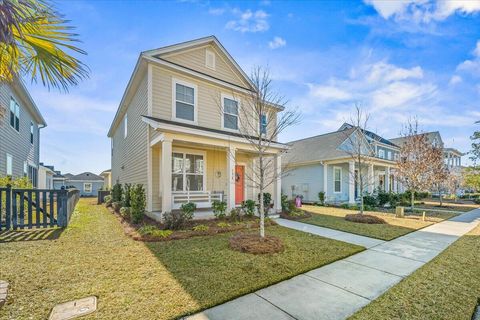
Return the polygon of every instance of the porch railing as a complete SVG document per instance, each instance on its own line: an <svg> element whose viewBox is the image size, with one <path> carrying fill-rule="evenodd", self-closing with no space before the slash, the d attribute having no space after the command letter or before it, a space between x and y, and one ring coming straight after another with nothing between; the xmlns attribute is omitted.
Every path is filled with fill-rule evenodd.
<svg viewBox="0 0 480 320"><path fill-rule="evenodd" d="M65 227L68 225L70 218L79 199L79 190L74 189L70 190L29 189L14 189L10 187L2 187L0 190L0 230L34 228L61 227Z"/></svg>
<svg viewBox="0 0 480 320"><path fill-rule="evenodd" d="M172 192L172 209L180 209L181 205L185 203L192 202L196 204L198 208L209 208L212 206L212 202L216 200L219 201L223 201L223 193L217 193L208 191L204 192L200 191L198 192L189 191L191 192Z"/></svg>

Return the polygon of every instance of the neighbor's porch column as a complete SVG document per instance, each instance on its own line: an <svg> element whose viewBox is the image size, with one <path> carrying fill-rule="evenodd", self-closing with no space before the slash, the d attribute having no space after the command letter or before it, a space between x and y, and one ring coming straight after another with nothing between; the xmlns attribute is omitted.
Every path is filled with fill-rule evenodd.
<svg viewBox="0 0 480 320"><path fill-rule="evenodd" d="M349 202L350 204L354 204L355 202L355 162L352 160L350 160L349 163Z"/></svg>
<svg viewBox="0 0 480 320"><path fill-rule="evenodd" d="M385 170L385 192L390 192L390 167L386 167Z"/></svg>
<svg viewBox="0 0 480 320"><path fill-rule="evenodd" d="M162 213L170 212L172 208L172 140L166 139L162 141L162 155L161 172L162 196Z"/></svg>
<svg viewBox="0 0 480 320"><path fill-rule="evenodd" d="M236 151L234 147L229 147L226 152L227 170L227 196L226 200L228 208L228 211L235 208L235 153Z"/></svg>
<svg viewBox="0 0 480 320"><path fill-rule="evenodd" d="M374 183L375 183L374 179L374 175L373 164L368 164L368 172L367 177L368 181L367 186L368 184L368 193L370 193L370 194L374 192Z"/></svg>
<svg viewBox="0 0 480 320"><path fill-rule="evenodd" d="M329 164L325 163L323 165L323 189L324 193L325 201L326 202L328 198L327 199L328 181L328 165Z"/></svg>
<svg viewBox="0 0 480 320"><path fill-rule="evenodd" d="M281 203L281 155L276 154L278 155L273 156L275 157L274 162L274 176L276 180L275 179L274 186L274 209L276 213L277 213L281 212L282 208Z"/></svg>

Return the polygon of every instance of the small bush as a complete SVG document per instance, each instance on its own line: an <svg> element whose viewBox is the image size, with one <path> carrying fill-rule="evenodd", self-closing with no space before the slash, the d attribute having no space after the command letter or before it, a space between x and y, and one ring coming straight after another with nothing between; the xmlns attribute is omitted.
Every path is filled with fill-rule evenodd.
<svg viewBox="0 0 480 320"><path fill-rule="evenodd" d="M196 204L192 202L190 202L182 204L180 209L185 217L188 221L193 219L194 213L196 209Z"/></svg>
<svg viewBox="0 0 480 320"><path fill-rule="evenodd" d="M138 233L143 236L151 236L155 237L166 238L172 234L174 232L171 230L162 230L152 225L145 225L138 229Z"/></svg>
<svg viewBox="0 0 480 320"><path fill-rule="evenodd" d="M122 207L120 210L120 212L121 216L127 219L130 219L131 217L131 208L129 207Z"/></svg>
<svg viewBox="0 0 480 320"><path fill-rule="evenodd" d="M119 201L115 202L112 202L112 207L115 212L119 212L120 209L122 205L123 204Z"/></svg>
<svg viewBox="0 0 480 320"><path fill-rule="evenodd" d="M221 228L227 228L231 226L229 223L224 222L221 222L217 223L217 226Z"/></svg>
<svg viewBox="0 0 480 320"><path fill-rule="evenodd" d="M104 199L104 203L106 207L111 207L112 205L112 198L109 194L108 196L105 196Z"/></svg>
<svg viewBox="0 0 480 320"><path fill-rule="evenodd" d="M111 194L113 202L118 202L122 201L122 197L123 191L121 184L117 183L113 186Z"/></svg>
<svg viewBox="0 0 480 320"><path fill-rule="evenodd" d="M242 207L244 210L247 216L251 217L254 216L255 211L256 207L256 204L254 200L247 200L242 203Z"/></svg>
<svg viewBox="0 0 480 320"><path fill-rule="evenodd" d="M269 210L271 202L271 194L267 192L268 193L263 193L263 197L264 213L267 214ZM258 199L260 203L260 194L258 194Z"/></svg>
<svg viewBox="0 0 480 320"><path fill-rule="evenodd" d="M227 207L227 203L224 201L214 200L212 203L212 207L215 217L220 219L225 218L225 214Z"/></svg>
<svg viewBox="0 0 480 320"><path fill-rule="evenodd" d="M132 185L130 184L125 184L123 190L123 203L125 207L130 207L131 205L131 199Z"/></svg>
<svg viewBox="0 0 480 320"><path fill-rule="evenodd" d="M325 204L325 192L323 191L319 192L318 195L319 201L321 206L324 206Z"/></svg>
<svg viewBox="0 0 480 320"><path fill-rule="evenodd" d="M171 212L164 213L164 220L165 226L169 229L175 230L179 230L184 229L187 225L193 218L194 213L196 206L194 203L186 203L181 206L181 210L175 210Z"/></svg>
<svg viewBox="0 0 480 320"><path fill-rule="evenodd" d="M367 195L363 196L363 201L365 206L374 207L378 206L377 205L377 201L375 197L370 195Z"/></svg>
<svg viewBox="0 0 480 320"><path fill-rule="evenodd" d="M382 190L379 190L377 197L377 202L380 207L384 207L388 202L389 204L390 198L390 194Z"/></svg>
<svg viewBox="0 0 480 320"><path fill-rule="evenodd" d="M240 221L242 217L242 214L240 209L235 208L230 211L229 218L234 221Z"/></svg>
<svg viewBox="0 0 480 320"><path fill-rule="evenodd" d="M198 225L194 227L193 228L194 231L207 231L209 230L209 226L203 224L199 224L201 225Z"/></svg>
<svg viewBox="0 0 480 320"><path fill-rule="evenodd" d="M130 192L130 198L131 208L130 212L131 216L132 223L139 223L143 218L145 213L146 201L145 191L142 184L138 184L131 187Z"/></svg>
<svg viewBox="0 0 480 320"><path fill-rule="evenodd" d="M5 187L9 184L12 188L21 189L29 189L33 188L33 186L30 180L26 177L16 178L12 179L12 177L8 176L2 176L4 177L0 177L0 187Z"/></svg>
<svg viewBox="0 0 480 320"><path fill-rule="evenodd" d="M390 193L389 196L389 202L391 207L397 207L401 200L401 198L399 194L394 193Z"/></svg>
<svg viewBox="0 0 480 320"><path fill-rule="evenodd" d="M348 203L344 203L340 205L341 208L346 209L350 209L350 205Z"/></svg>
<svg viewBox="0 0 480 320"><path fill-rule="evenodd" d="M281 202L282 212L288 212L289 207L289 203L288 196L283 194L282 194L281 198Z"/></svg>
<svg viewBox="0 0 480 320"><path fill-rule="evenodd" d="M373 224L385 224L386 222L382 219L376 216L364 214L349 214L345 216L345 220L358 223Z"/></svg>
<svg viewBox="0 0 480 320"><path fill-rule="evenodd" d="M474 199L474 203L476 204L480 204L480 197L476 197L478 198Z"/></svg>

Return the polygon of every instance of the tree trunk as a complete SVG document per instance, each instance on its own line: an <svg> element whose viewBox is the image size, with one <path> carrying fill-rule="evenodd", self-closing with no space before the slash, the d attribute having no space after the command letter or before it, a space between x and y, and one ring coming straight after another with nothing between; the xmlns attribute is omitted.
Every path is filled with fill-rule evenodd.
<svg viewBox="0 0 480 320"><path fill-rule="evenodd" d="M444 206L443 205L443 201L441 189L439 187L438 191L439 195L439 199L440 207Z"/></svg>
<svg viewBox="0 0 480 320"><path fill-rule="evenodd" d="M411 190L411 210L413 213L414 209L414 205L415 195L415 191L413 190Z"/></svg>
<svg viewBox="0 0 480 320"><path fill-rule="evenodd" d="M261 156L259 157L260 173L260 182L259 187L260 195L259 199L260 217L260 233L261 239L265 237L264 217L265 213L264 202L264 178L263 161L263 157Z"/></svg>

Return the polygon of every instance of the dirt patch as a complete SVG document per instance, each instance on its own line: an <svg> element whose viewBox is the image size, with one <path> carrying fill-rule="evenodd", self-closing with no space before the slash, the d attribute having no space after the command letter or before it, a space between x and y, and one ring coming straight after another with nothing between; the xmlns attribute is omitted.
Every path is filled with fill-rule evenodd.
<svg viewBox="0 0 480 320"><path fill-rule="evenodd" d="M358 223L373 224L386 224L385 220L379 217L373 215L363 214L348 214L345 216L345 220L352 222Z"/></svg>
<svg viewBox="0 0 480 320"><path fill-rule="evenodd" d="M301 212L290 213L284 212L280 213L280 217L286 219L291 220L295 220L293 221L309 218L313 215L310 213L302 210Z"/></svg>
<svg viewBox="0 0 480 320"><path fill-rule="evenodd" d="M263 238L258 234L248 233L250 234L240 233L233 236L229 239L229 245L231 249L242 252L246 253L257 254L265 254L278 253L283 251L284 247L283 242L279 238L272 236L267 235Z"/></svg>

